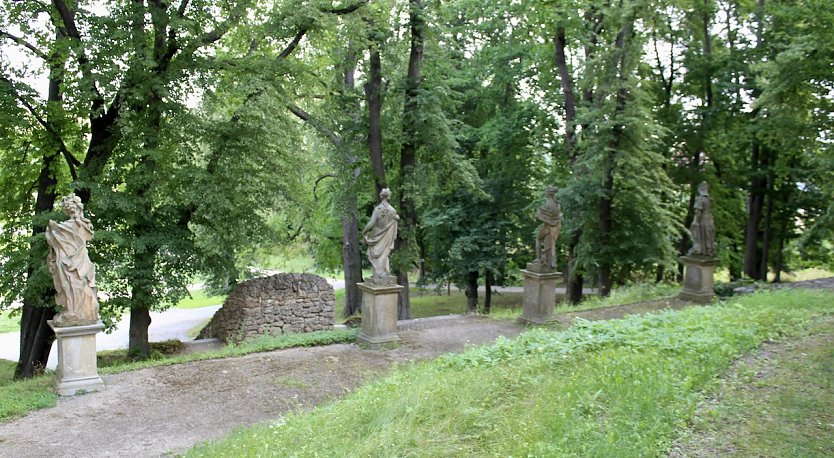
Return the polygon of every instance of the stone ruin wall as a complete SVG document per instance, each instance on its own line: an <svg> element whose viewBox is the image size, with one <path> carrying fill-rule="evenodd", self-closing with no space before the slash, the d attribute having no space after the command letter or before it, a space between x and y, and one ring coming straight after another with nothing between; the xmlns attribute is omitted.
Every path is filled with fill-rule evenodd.
<svg viewBox="0 0 834 458"><path fill-rule="evenodd" d="M332 329L334 322L334 291L324 278L310 274L281 273L268 277L248 280L235 286L223 305L200 333L198 338L216 337L225 342L238 342L250 338L265 335L275 335Z"/></svg>

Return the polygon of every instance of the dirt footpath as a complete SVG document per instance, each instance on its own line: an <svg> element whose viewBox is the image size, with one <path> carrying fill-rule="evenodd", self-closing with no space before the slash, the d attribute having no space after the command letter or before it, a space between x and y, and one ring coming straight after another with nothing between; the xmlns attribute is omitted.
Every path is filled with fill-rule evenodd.
<svg viewBox="0 0 834 458"><path fill-rule="evenodd" d="M337 397L386 372L394 364L433 358L448 352L459 352L470 346L486 344L500 336L515 337L525 328L508 321L495 321L484 317L454 315L401 322L401 344L397 349L380 351L364 350L352 344L282 350L239 357L144 369L103 377L107 387L104 392L60 399L56 407L34 412L20 419L0 425L0 457L92 457L157 456L181 452L198 443L223 437L235 428L278 418L290 411L308 408ZM684 306L676 300L665 300L561 315L560 324L565 327L575 316L592 320L617 318L623 315Z"/></svg>

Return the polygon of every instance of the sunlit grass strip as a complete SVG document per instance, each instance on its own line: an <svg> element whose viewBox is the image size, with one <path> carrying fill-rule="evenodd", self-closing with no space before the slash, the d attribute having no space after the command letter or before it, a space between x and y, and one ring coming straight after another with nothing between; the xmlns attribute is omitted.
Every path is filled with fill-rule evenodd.
<svg viewBox="0 0 834 458"><path fill-rule="evenodd" d="M834 311L831 294L805 291L782 291L749 296L725 305L695 308L607 322L581 322L564 332L530 331L518 338L398 370L384 380L367 385L346 398L308 413L296 414L273 424L239 430L223 441L194 448L188 456L615 456L622 457L663 455L676 434L690 418L701 395L736 358L767 340L797 332L815 315Z"/></svg>

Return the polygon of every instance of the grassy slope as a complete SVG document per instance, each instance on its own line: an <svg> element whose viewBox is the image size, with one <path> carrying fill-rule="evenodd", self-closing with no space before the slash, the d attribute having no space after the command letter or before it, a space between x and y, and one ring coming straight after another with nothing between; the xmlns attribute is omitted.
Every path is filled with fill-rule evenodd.
<svg viewBox="0 0 834 458"><path fill-rule="evenodd" d="M752 358L745 358L721 384L720 395L700 408L684 438L677 446L675 456L715 456L834 457L834 409L834 317L830 316L812 325L807 336L785 344L774 345Z"/></svg>
<svg viewBox="0 0 834 458"><path fill-rule="evenodd" d="M279 423L240 430L221 442L198 447L190 452L190 456L260 456L276 453L295 456L647 456L662 455L693 413L703 390L710 388L735 358L753 349L766 340L797 332L815 315L834 312L829 293L801 291L779 291L741 298L727 305L695 308L607 322L583 322L560 334L541 329L528 332L517 339L401 369L386 379L367 385L346 398L308 413L295 415Z"/></svg>

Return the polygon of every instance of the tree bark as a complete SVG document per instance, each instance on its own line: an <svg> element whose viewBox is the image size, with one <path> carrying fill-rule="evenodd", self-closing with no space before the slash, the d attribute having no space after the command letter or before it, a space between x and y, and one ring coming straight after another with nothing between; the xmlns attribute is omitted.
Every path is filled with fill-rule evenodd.
<svg viewBox="0 0 834 458"><path fill-rule="evenodd" d="M423 58L424 36L424 25L422 0L409 0L410 10L409 16L411 35L411 43L406 82L403 122L404 141L400 153L400 178L399 209L401 217L401 225L395 246L400 258L395 269L399 284L405 287L399 296L398 311L398 319L410 319L410 304L408 274L411 264L411 243L416 234L416 209L413 194L414 184L414 168L416 164L416 127L414 121L418 109L417 97L421 75L421 66Z"/></svg>
<svg viewBox="0 0 834 458"><path fill-rule="evenodd" d="M356 213L342 217L343 264L346 295L344 314L345 318L359 313L361 309L361 305L362 301L361 292L357 284L363 280L362 275L361 254L360 254L358 221ZM355 198L353 200L353 207L357 206Z"/></svg>
<svg viewBox="0 0 834 458"><path fill-rule="evenodd" d="M466 282L465 295L467 299L467 313L477 313L478 309L478 283L479 273L476 271L471 271L466 276Z"/></svg>
<svg viewBox="0 0 834 458"><path fill-rule="evenodd" d="M24 297L20 329L20 352L13 379L18 380L35 376L45 369L55 336L47 321L53 319L56 312L53 305L55 292L50 287L36 300ZM37 222L39 215L52 210L57 199L56 188L58 182L55 173L60 152L60 148L56 145L52 148L47 148L48 152L43 155L34 210L34 219L32 225L32 241L38 235L45 232L45 226ZM61 103L63 99L62 94L63 74L66 61L55 52L52 57L56 59L50 66L47 106ZM31 245L27 269L27 287L36 281L34 274L36 266L42 266L46 261L46 255L40 256L39 250ZM64 37L60 29L56 34L56 41Z"/></svg>
<svg viewBox="0 0 834 458"><path fill-rule="evenodd" d="M494 281L493 274L492 270L487 270L485 274L485 292L483 312L484 314L489 315L491 311L492 295L492 289Z"/></svg>
<svg viewBox="0 0 834 458"><path fill-rule="evenodd" d="M380 50L382 43L378 37L378 32L373 26L373 22L369 21L372 27L370 34L370 44L369 73L368 80L365 85L365 92L369 115L368 140L370 159L374 176L374 181L376 189L376 195L379 195L380 191L387 186L384 169L382 146L381 121L381 94L382 76Z"/></svg>
<svg viewBox="0 0 834 458"><path fill-rule="evenodd" d="M745 235L744 266L744 274L753 279L757 280L761 280L760 261L761 261L759 243L760 232L759 228L761 220L764 203L764 190L765 184L761 176L761 162L762 148L757 140L754 140L751 150L751 168L753 175L750 184L750 194L748 200L748 208Z"/></svg>
<svg viewBox="0 0 834 458"><path fill-rule="evenodd" d="M558 25L555 40L555 58L560 77L560 81L565 103L566 134L565 132L566 153L571 169L575 169L576 155L576 99L572 76L569 70L566 58L566 32L563 25ZM581 236L581 229L576 228L571 235L568 249L567 274L566 285L568 301L573 304L577 304L581 301L584 280L576 265L576 252Z"/></svg>

